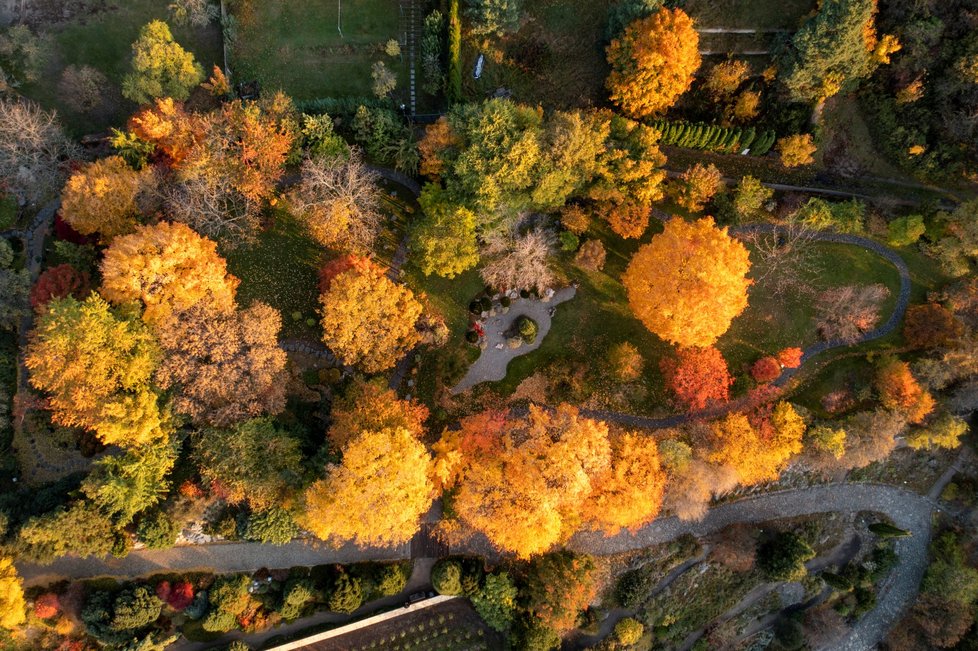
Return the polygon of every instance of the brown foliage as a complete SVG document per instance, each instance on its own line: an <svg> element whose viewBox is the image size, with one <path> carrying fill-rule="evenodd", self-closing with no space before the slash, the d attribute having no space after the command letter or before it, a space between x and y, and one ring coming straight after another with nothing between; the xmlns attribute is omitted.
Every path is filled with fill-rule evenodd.
<svg viewBox="0 0 978 651"><path fill-rule="evenodd" d="M667 388L672 391L679 402L691 411L701 410L714 403L726 401L729 397L729 390L734 380L729 373L726 361L719 350L712 346L704 348L680 348L674 356L664 357L659 364L663 374Z"/></svg>
<svg viewBox="0 0 978 651"><path fill-rule="evenodd" d="M880 318L881 303L889 296L889 291L882 283L866 286L845 286L826 290L820 295L816 304L816 320L820 335L825 339L831 341L837 340L848 344L855 343L861 336L875 327Z"/></svg>
<svg viewBox="0 0 978 651"><path fill-rule="evenodd" d="M974 621L974 615L969 609L938 594L926 593L920 596L910 612L901 620L886 639L887 648L891 651L916 651L927 648L952 648L964 637Z"/></svg>
<svg viewBox="0 0 978 651"><path fill-rule="evenodd" d="M31 306L38 311L42 311L50 300L70 296L80 300L84 299L91 290L90 275L86 272L80 272L69 264L61 264L47 269L42 272L31 290L30 297Z"/></svg>
<svg viewBox="0 0 978 651"><path fill-rule="evenodd" d="M720 563L732 571L741 573L748 572L754 568L757 548L757 539L755 533L755 528L745 525L734 525L723 530L717 535L717 539L712 548L711 555L712 560Z"/></svg>
<svg viewBox="0 0 978 651"><path fill-rule="evenodd" d="M575 256L575 264L583 269L590 271L598 271L602 270L605 264L606 256L606 251L604 245L600 240L594 239L583 243Z"/></svg>
<svg viewBox="0 0 978 651"><path fill-rule="evenodd" d="M61 97L73 110L82 113L89 113L104 103L106 90L110 87L107 77L97 69L87 65L77 66L73 64L65 67L58 85L58 91Z"/></svg>
<svg viewBox="0 0 978 651"><path fill-rule="evenodd" d="M766 383L771 382L779 377L781 373L781 366L777 358L770 356L766 356L757 360L751 367L751 376L759 383Z"/></svg>
<svg viewBox="0 0 978 651"><path fill-rule="evenodd" d="M582 207L576 204L567 204L560 211L561 224L568 230L578 235L582 235L589 228L590 222L590 216Z"/></svg>
<svg viewBox="0 0 978 651"><path fill-rule="evenodd" d="M921 304L908 307L904 320L903 335L908 344L916 348L936 348L944 346L964 335L964 326L954 315L951 311L936 303Z"/></svg>
<svg viewBox="0 0 978 651"><path fill-rule="evenodd" d="M556 278L550 263L550 256L552 252L552 241L549 235L541 229L535 229L522 236L516 235L495 236L489 240L483 250L483 256L487 261L480 273L485 283L498 290L521 289L534 289L541 294L555 283Z"/></svg>

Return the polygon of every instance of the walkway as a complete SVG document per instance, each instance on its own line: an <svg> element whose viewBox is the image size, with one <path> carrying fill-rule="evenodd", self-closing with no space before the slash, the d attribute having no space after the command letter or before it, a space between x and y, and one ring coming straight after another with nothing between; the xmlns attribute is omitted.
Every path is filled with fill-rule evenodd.
<svg viewBox="0 0 978 651"><path fill-rule="evenodd" d="M573 298L576 293L576 287L567 287L558 291L547 301L536 299L514 299L508 313L490 317L484 324L485 333L484 340L485 347L479 358L471 365L466 374L458 384L451 389L451 394L456 395L482 382L501 380L505 378L508 364L512 359L529 353L539 348L550 329L552 321L550 309ZM537 322L538 332L534 343L514 349L508 347L505 333L519 316L527 316Z"/></svg>

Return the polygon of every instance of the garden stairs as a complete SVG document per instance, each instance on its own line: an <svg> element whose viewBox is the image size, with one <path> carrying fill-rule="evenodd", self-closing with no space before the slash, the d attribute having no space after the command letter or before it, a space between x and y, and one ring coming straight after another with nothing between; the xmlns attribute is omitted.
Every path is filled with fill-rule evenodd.
<svg viewBox="0 0 978 651"><path fill-rule="evenodd" d="M416 114L416 71L415 66L417 42L421 31L422 11L417 5L418 0L400 0L399 4L400 12L400 29L402 36L402 43L408 58L410 103L409 104L411 117Z"/></svg>

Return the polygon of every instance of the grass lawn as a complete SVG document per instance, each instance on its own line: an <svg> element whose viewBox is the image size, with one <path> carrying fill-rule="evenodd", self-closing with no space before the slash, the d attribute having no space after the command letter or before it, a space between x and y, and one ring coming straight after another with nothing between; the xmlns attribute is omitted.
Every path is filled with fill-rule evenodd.
<svg viewBox="0 0 978 651"><path fill-rule="evenodd" d="M266 89L279 88L298 100L332 96L371 96L371 66L376 61L384 61L398 76L398 93L408 93L409 72L406 64L383 53L384 44L391 39L400 39L398 4L389 0L343 0L341 13L342 37L337 30L339 1L335 0L235 0L230 7L239 25L237 39L231 54L231 67L238 80L258 79Z"/></svg>
<svg viewBox="0 0 978 651"><path fill-rule="evenodd" d="M55 44L47 70L39 82L23 87L23 93L46 107L57 109L70 132L75 135L98 132L108 127L121 125L129 114L135 109L135 105L121 97L121 79L128 73L131 59L131 45L135 41L142 26L154 19L169 21L167 3L160 0L127 0L123 2L110 3L98 12L77 16L66 22L46 26L45 31L53 36ZM105 93L105 104L90 115L80 114L70 109L58 92L58 82L64 69L71 64L92 66L105 74L111 86ZM170 26L175 39L187 50L192 52L207 72L216 64L223 64L221 32L217 24L202 28Z"/></svg>

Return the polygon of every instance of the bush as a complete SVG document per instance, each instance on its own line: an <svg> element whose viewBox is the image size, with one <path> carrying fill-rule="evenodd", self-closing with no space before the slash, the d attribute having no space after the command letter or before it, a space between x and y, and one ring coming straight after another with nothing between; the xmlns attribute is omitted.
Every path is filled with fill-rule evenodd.
<svg viewBox="0 0 978 651"><path fill-rule="evenodd" d="M731 153L749 149L751 155L762 156L768 153L776 138L775 131L769 130L758 133L754 128L724 127L702 123L692 123L680 121L656 120L650 125L661 133L660 144L711 151Z"/></svg>
<svg viewBox="0 0 978 651"><path fill-rule="evenodd" d="M777 534L761 545L758 551L758 566L770 579L778 581L795 581L805 576L807 571L804 565L805 561L814 558L815 552L801 537L791 532Z"/></svg>
<svg viewBox="0 0 978 651"><path fill-rule="evenodd" d="M446 84L446 96L450 104L459 102L463 100L462 91L461 50L462 46L461 29L461 21L459 15L459 0L450 0L448 21L449 35L449 50L448 73Z"/></svg>
<svg viewBox="0 0 978 651"><path fill-rule="evenodd" d="M586 232L590 224L590 218L587 212L581 206L574 204L570 204L563 207L560 211L560 217L562 226L572 233L579 236Z"/></svg>
<svg viewBox="0 0 978 651"><path fill-rule="evenodd" d="M910 535L910 532L899 528L892 524L887 522L877 522L869 525L868 528L871 532L882 538L906 537Z"/></svg>
<svg viewBox="0 0 978 651"><path fill-rule="evenodd" d="M767 356L761 358L755 362L751 368L751 375L755 381L761 384L771 382L778 378L781 374L781 365L775 357L771 356Z"/></svg>
<svg viewBox="0 0 978 651"><path fill-rule="evenodd" d="M631 617L626 617L618 622L614 628L614 634L619 644L627 646L633 645L639 641L644 633L644 627L642 623Z"/></svg>
<svg viewBox="0 0 978 651"><path fill-rule="evenodd" d="M577 250L580 243L579 237L571 231L562 231L559 236L562 251L573 252Z"/></svg>
<svg viewBox="0 0 978 651"><path fill-rule="evenodd" d="M60 601L57 594L53 592L48 592L38 596L35 600L34 605L34 616L40 619L50 619L58 615L61 611Z"/></svg>
<svg viewBox="0 0 978 651"><path fill-rule="evenodd" d="M405 565L396 563L383 565L378 572L376 588L380 596L386 597L395 595L403 591L407 584L410 573L409 568Z"/></svg>
<svg viewBox="0 0 978 651"><path fill-rule="evenodd" d="M517 321L517 329L520 336L527 344L532 344L535 342L538 332L538 325L534 320L526 316L520 316Z"/></svg>
<svg viewBox="0 0 978 651"><path fill-rule="evenodd" d="M888 225L888 242L891 246L898 247L910 246L916 243L924 235L926 228L922 215L909 215L891 221Z"/></svg>
<svg viewBox="0 0 978 651"><path fill-rule="evenodd" d="M195 621L200 619L206 614L209 603L209 594L207 590L201 590L194 598L190 605L185 608L183 612L190 620Z"/></svg>
<svg viewBox="0 0 978 651"><path fill-rule="evenodd" d="M507 296L503 296L500 300L502 307L507 307L507 308L511 306L511 299Z"/></svg>
<svg viewBox="0 0 978 651"><path fill-rule="evenodd" d="M249 540L280 545L286 544L298 535L299 528L288 511L279 507L273 507L264 511L254 513L249 517L244 537Z"/></svg>
<svg viewBox="0 0 978 651"><path fill-rule="evenodd" d="M251 598L248 589L251 580L248 576L239 574L218 576L211 588L209 594L210 611L202 624L204 630L215 632L226 632L236 627L236 618L250 606Z"/></svg>
<svg viewBox="0 0 978 651"><path fill-rule="evenodd" d="M480 299L480 305L481 311L486 312L490 311L492 308L492 300L487 296L485 296Z"/></svg>
<svg viewBox="0 0 978 651"><path fill-rule="evenodd" d="M480 591L471 598L473 606L478 613L487 624L496 631L504 632L511 626L516 608L517 588L506 572L491 574L486 577L485 584Z"/></svg>
<svg viewBox="0 0 978 651"><path fill-rule="evenodd" d="M341 573L337 578L334 584L332 593L328 602L329 609L334 612L349 614L353 612L362 605L363 599L361 584L358 578L349 575L345 573Z"/></svg>
<svg viewBox="0 0 978 651"><path fill-rule="evenodd" d="M649 564L636 569L630 570L622 574L615 589L615 596L620 606L627 610L635 610L646 599L656 583L656 576L654 568Z"/></svg>
<svg viewBox="0 0 978 651"><path fill-rule="evenodd" d="M282 596L282 601L278 609L279 613L283 619L290 622L300 617L305 606L310 602L314 600L316 596L316 592L312 581L305 579L294 579L286 582Z"/></svg>
<svg viewBox="0 0 978 651"><path fill-rule="evenodd" d="M180 530L179 525L173 521L165 511L156 509L143 515L137 528L137 537L150 549L166 549L172 547L175 543Z"/></svg>
<svg viewBox="0 0 978 651"><path fill-rule="evenodd" d="M575 257L575 264L584 269L590 271L599 271L603 269L606 259L606 251L604 245L600 240L595 239L586 241L580 248Z"/></svg>
<svg viewBox="0 0 978 651"><path fill-rule="evenodd" d="M465 338L469 343L474 344L478 342L479 338L478 334L474 330L470 330L466 332Z"/></svg>
<svg viewBox="0 0 978 651"><path fill-rule="evenodd" d="M462 569L461 565L458 561L444 559L437 562L432 569L432 584L435 591L442 595L460 595L462 592L461 580L462 576Z"/></svg>

